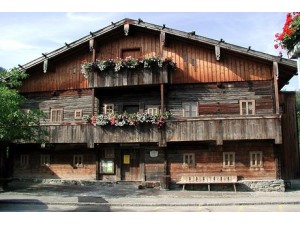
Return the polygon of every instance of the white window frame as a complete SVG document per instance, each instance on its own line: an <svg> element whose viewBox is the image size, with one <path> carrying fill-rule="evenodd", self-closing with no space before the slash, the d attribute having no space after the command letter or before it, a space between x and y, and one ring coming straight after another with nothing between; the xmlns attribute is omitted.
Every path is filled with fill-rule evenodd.
<svg viewBox="0 0 300 225"><path fill-rule="evenodd" d="M263 167L263 155L262 151L250 151L250 167L253 168L259 168Z"/></svg>
<svg viewBox="0 0 300 225"><path fill-rule="evenodd" d="M195 153L184 153L183 156L183 166L186 167L192 168L195 167L196 163L195 162Z"/></svg>
<svg viewBox="0 0 300 225"><path fill-rule="evenodd" d="M250 115L255 115L256 111L256 104L255 100L239 100L240 108L240 115ZM247 104L246 105L246 113L244 114L243 111L243 103ZM250 114L249 111L249 103L253 104L252 105L252 113Z"/></svg>
<svg viewBox="0 0 300 225"><path fill-rule="evenodd" d="M50 164L50 155L48 154L41 154L40 157L40 162L41 166L49 166Z"/></svg>
<svg viewBox="0 0 300 225"><path fill-rule="evenodd" d="M223 152L223 168L235 168L235 152Z"/></svg>
<svg viewBox="0 0 300 225"><path fill-rule="evenodd" d="M198 102L183 102L182 105L183 117L198 117L199 113L198 110L199 112L198 107ZM196 106L196 114L195 116L191 116L192 111L193 113L192 107L195 106ZM188 114L186 110L185 111L185 106L188 106L189 108L189 115L186 114Z"/></svg>
<svg viewBox="0 0 300 225"><path fill-rule="evenodd" d="M77 155L73 155L73 165L75 168L79 168L84 166L83 159L84 161L83 155L75 154ZM78 163L78 161L80 162L82 163Z"/></svg>
<svg viewBox="0 0 300 225"><path fill-rule="evenodd" d="M27 154L21 154L20 157L20 166L24 166L23 167L29 166L29 155Z"/></svg>
<svg viewBox="0 0 300 225"><path fill-rule="evenodd" d="M113 114L115 109L114 108L114 104L104 104L104 114ZM111 107L111 109L107 109L110 108Z"/></svg>
<svg viewBox="0 0 300 225"><path fill-rule="evenodd" d="M154 115L159 114L159 107L152 106L154 107L151 106L147 108L147 113L150 115Z"/></svg>
<svg viewBox="0 0 300 225"><path fill-rule="evenodd" d="M74 119L77 120L81 120L82 118L83 110L82 109L78 109L74 111Z"/></svg>
<svg viewBox="0 0 300 225"><path fill-rule="evenodd" d="M54 109L50 109L50 122L62 122L63 120L64 114L64 110L61 108L52 108ZM59 113L61 113L60 119L59 117ZM54 115L55 113L56 114L55 116L57 117L54 117Z"/></svg>

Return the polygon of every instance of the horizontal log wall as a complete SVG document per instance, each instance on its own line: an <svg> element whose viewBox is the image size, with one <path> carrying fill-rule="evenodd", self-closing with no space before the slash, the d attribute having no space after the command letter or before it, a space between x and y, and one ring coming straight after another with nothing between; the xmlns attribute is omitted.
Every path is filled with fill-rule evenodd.
<svg viewBox="0 0 300 225"><path fill-rule="evenodd" d="M50 122L50 113L51 109L63 109L64 114L62 123L83 122L81 119L75 121L74 116L75 110L82 110L83 115L92 115L92 90L75 90L73 91L58 91L54 94L49 93L45 93L26 95L25 96L28 100L26 104L22 108L27 109L37 108L41 110L46 114L46 118L44 123L49 124L55 124ZM95 101L95 109L99 109L98 102L99 101Z"/></svg>
<svg viewBox="0 0 300 225"><path fill-rule="evenodd" d="M274 113L274 94L272 81L255 81L251 82L240 82L220 83L218 88L217 83L186 85L173 85L168 87L167 96L167 109L176 117L183 117L182 104L184 102L198 102L199 115L209 115L240 114L240 109L239 100L255 100L256 115L268 115Z"/></svg>
<svg viewBox="0 0 300 225"><path fill-rule="evenodd" d="M166 172L164 163L165 161L165 149L159 149L154 147L152 148L146 148L145 153L145 175L146 181L160 181L161 176L164 176ZM149 152L154 150L159 152L157 157L151 157Z"/></svg>
<svg viewBox="0 0 300 225"><path fill-rule="evenodd" d="M33 178L56 179L96 179L96 155L92 150L88 150L83 146L62 146L63 150L57 151L42 149L39 150L35 147L28 148L16 150L14 153L14 167L13 178ZM84 166L80 168L73 167L73 155L76 154L83 155L83 162ZM50 166L41 166L40 158L42 154L46 154L50 155ZM22 154L29 155L29 165L25 167L20 165L20 155Z"/></svg>
<svg viewBox="0 0 300 225"><path fill-rule="evenodd" d="M114 110L121 114L123 109L122 106L127 105L138 105L139 107L140 112L144 112L149 104L149 106L160 106L160 92L159 87L155 87L155 88L148 89L150 88L144 89L146 88L136 90L128 89L117 90L117 89L99 91L95 94L99 102L99 107L100 113L103 113L103 110L104 104L114 104L115 108L116 109Z"/></svg>
<svg viewBox="0 0 300 225"><path fill-rule="evenodd" d="M276 172L275 157L273 148L273 144L265 142L238 142L234 143L224 143L223 149L212 145L198 143L197 145L192 145L181 146L177 144L168 146L168 158L170 175L173 182L178 181L183 174L198 175L203 174L232 174L237 175L239 179L251 180L252 179L276 179ZM250 168L250 151L263 151L263 168ZM235 161L236 165L235 168L227 169L223 168L223 152L235 152ZM188 168L183 166L183 153L195 153L195 168Z"/></svg>

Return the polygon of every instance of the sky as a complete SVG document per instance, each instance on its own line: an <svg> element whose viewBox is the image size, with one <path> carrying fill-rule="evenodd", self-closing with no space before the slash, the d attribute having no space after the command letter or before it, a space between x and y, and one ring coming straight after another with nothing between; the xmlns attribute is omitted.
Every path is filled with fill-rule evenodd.
<svg viewBox="0 0 300 225"><path fill-rule="evenodd" d="M34 0L35 6L30 8L30 4L22 4L33 0L12 0L6 1L6 5L0 7L0 66L9 69L16 66L25 64L41 56L42 53L47 53L62 47L66 43L72 42L100 29L125 18L142 19L143 21L160 25L165 24L170 28L188 32L193 31L198 35L218 40L222 39L229 43L244 47L251 46L251 49L275 55L280 54L274 47L275 34L281 32L285 20L286 12L279 11L277 7L291 11L296 7L285 8L287 4L282 6L281 3L286 1L280 0L266 1L265 6L260 0L229 0L225 2L243 2L242 6L235 3L235 7L228 7L228 3L224 4L224 1L210 0L208 6L193 4L197 0L184 0L182 4L176 4L176 0L153 0L131 7L132 2L143 2L134 0L114 0L110 1L94 0L87 0L83 2L103 3L103 5L91 7L87 4L81 4L74 0L70 2L61 0L58 8L53 2L58 0L51 0L52 5L47 5L48 0L38 1ZM299 90L298 77L294 75L289 84L282 89L286 90ZM257 7L251 12L246 10L254 6ZM112 5L117 9L124 9L116 11L111 10ZM286 52L282 51L283 57L287 58ZM210 12L211 5L216 12ZM116 3L107 5L107 1ZM157 11L151 11L154 5ZM292 5L295 0L288 0ZM45 2L40 6L38 2ZM103 6L107 6L107 12ZM143 5L150 2L153 4Z"/></svg>

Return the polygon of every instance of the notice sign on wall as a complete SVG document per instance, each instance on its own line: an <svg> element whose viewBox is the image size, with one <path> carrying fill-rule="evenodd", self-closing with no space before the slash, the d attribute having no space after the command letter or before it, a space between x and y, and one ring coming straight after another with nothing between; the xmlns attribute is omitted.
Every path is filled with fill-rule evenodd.
<svg viewBox="0 0 300 225"><path fill-rule="evenodd" d="M123 155L123 164L130 164L130 155Z"/></svg>
<svg viewBox="0 0 300 225"><path fill-rule="evenodd" d="M103 159L105 160L101 160L100 169L100 173L107 174L113 174L114 172L114 161L112 160L107 160Z"/></svg>

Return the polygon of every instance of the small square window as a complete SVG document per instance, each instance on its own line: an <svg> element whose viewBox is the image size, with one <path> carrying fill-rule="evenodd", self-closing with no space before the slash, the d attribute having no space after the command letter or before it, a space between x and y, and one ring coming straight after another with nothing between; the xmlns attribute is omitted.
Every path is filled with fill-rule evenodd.
<svg viewBox="0 0 300 225"><path fill-rule="evenodd" d="M187 102L182 104L183 110L183 117L197 117L198 115L198 102Z"/></svg>
<svg viewBox="0 0 300 225"><path fill-rule="evenodd" d="M240 100L240 115L254 115L255 113L255 100Z"/></svg>
<svg viewBox="0 0 300 225"><path fill-rule="evenodd" d="M114 112L114 105L112 104L105 104L104 107L104 114L113 114Z"/></svg>
<svg viewBox="0 0 300 225"><path fill-rule="evenodd" d="M235 166L235 153L233 152L223 152L223 168L234 168Z"/></svg>
<svg viewBox="0 0 300 225"><path fill-rule="evenodd" d="M250 167L263 167L262 154L262 152L260 151L251 151L250 154Z"/></svg>
<svg viewBox="0 0 300 225"><path fill-rule="evenodd" d="M51 109L50 112L50 121L53 122L62 122L63 120L63 109Z"/></svg>
<svg viewBox="0 0 300 225"><path fill-rule="evenodd" d="M24 154L20 155L20 165L24 167L25 166L29 166L29 155L25 155Z"/></svg>
<svg viewBox="0 0 300 225"><path fill-rule="evenodd" d="M195 153L187 153L183 154L183 165L189 167L195 167Z"/></svg>
<svg viewBox="0 0 300 225"><path fill-rule="evenodd" d="M115 157L114 154L114 149L105 149L105 158L114 158Z"/></svg>
<svg viewBox="0 0 300 225"><path fill-rule="evenodd" d="M74 118L75 120L79 120L80 119L81 121L82 117L82 111L83 113L82 109L77 109L79 110L75 110L74 114Z"/></svg>
<svg viewBox="0 0 300 225"><path fill-rule="evenodd" d="M42 166L49 166L50 164L50 155L48 154L42 154L40 159L41 165Z"/></svg>
<svg viewBox="0 0 300 225"><path fill-rule="evenodd" d="M83 167L83 155L74 155L73 158L73 166L76 168Z"/></svg>
<svg viewBox="0 0 300 225"><path fill-rule="evenodd" d="M159 113L159 108L157 107L150 107L147 109L147 113L151 115L155 115Z"/></svg>

